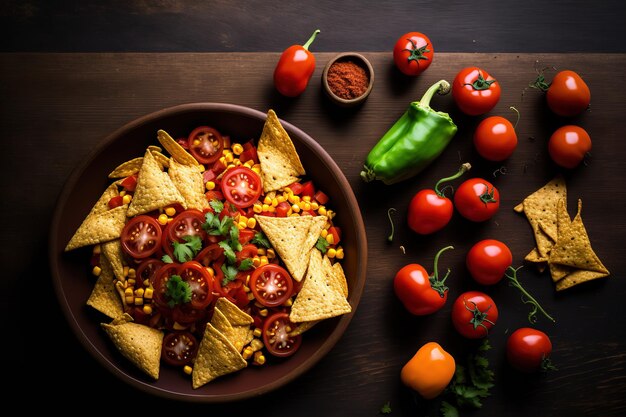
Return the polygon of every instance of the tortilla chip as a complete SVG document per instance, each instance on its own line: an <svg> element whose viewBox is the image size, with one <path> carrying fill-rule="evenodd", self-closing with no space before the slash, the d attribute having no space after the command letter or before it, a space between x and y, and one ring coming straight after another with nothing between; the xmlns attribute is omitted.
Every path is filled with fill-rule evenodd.
<svg viewBox="0 0 626 417"><path fill-rule="evenodd" d="M192 166L181 164L171 157L168 173L172 181L185 200L188 208L202 211L210 206L204 193L205 189L202 173Z"/></svg>
<svg viewBox="0 0 626 417"><path fill-rule="evenodd" d="M236 349L240 353L243 349L250 329L250 325L232 325L227 316L215 307L211 321L211 323L216 330L223 334Z"/></svg>
<svg viewBox="0 0 626 417"><path fill-rule="evenodd" d="M276 251L283 261L294 279L299 282L303 279L309 260L310 249L315 245L324 225L327 220L327 216L304 216L272 217L255 215L256 220Z"/></svg>
<svg viewBox="0 0 626 417"><path fill-rule="evenodd" d="M597 256L593 250L581 217L582 201L578 199L578 211L574 219L569 226L559 230L559 236L555 246L551 252L549 262L567 266L579 269L603 273L608 275L609 272Z"/></svg>
<svg viewBox="0 0 626 417"><path fill-rule="evenodd" d="M109 324L103 323L101 325L120 353L148 375L156 380L159 376L162 342L164 335L162 331L143 325L127 321L127 319L117 319Z"/></svg>
<svg viewBox="0 0 626 417"><path fill-rule="evenodd" d="M575 270L557 282L556 283L556 290L559 291L565 290L581 283L608 276L608 272L606 273L594 271L582 270Z"/></svg>
<svg viewBox="0 0 626 417"><path fill-rule="evenodd" d="M546 257L557 239L557 221L556 214L557 202L561 199L566 197L567 192L564 178L560 174L544 186L530 195L523 201L524 211L535 235L537 245L539 252L542 257ZM540 223L542 224L541 229L544 233L540 232Z"/></svg>
<svg viewBox="0 0 626 417"><path fill-rule="evenodd" d="M218 377L243 369L247 366L247 362L232 344L228 340L224 335L217 330L209 323L206 328L198 350L192 373L192 385L194 389L198 388Z"/></svg>
<svg viewBox="0 0 626 417"><path fill-rule="evenodd" d="M130 205L128 208L127 216L131 217L171 205L179 203L186 209L185 200L167 174L163 172L154 157L149 150L145 152L143 164L138 176L136 189Z"/></svg>
<svg viewBox="0 0 626 417"><path fill-rule="evenodd" d="M305 322L319 320L334 317L351 312L352 310L344 295L340 286L336 280L333 269L324 268L321 253L317 250L312 249L311 252L305 281L292 306L290 316L290 320L295 323Z"/></svg>
<svg viewBox="0 0 626 417"><path fill-rule="evenodd" d="M115 179L120 178L124 178L136 174L140 170L143 163L143 157L137 157L121 164L112 171L108 176L108 178Z"/></svg>
<svg viewBox="0 0 626 417"><path fill-rule="evenodd" d="M542 257L539 253L537 247L535 247L526 255L525 260L532 263L536 264L536 266L537 270L541 273L546 269L548 257Z"/></svg>
<svg viewBox="0 0 626 417"><path fill-rule="evenodd" d="M81 247L105 242L119 238L126 222L127 205L123 205L102 213L90 214L82 223L64 250L67 251Z"/></svg>
<svg viewBox="0 0 626 417"><path fill-rule="evenodd" d="M332 267L334 271L335 277L340 286L342 290L343 295L347 298L349 294L349 291L346 277L343 269L340 263L336 262Z"/></svg>
<svg viewBox="0 0 626 417"><path fill-rule="evenodd" d="M115 286L115 278L111 264L108 259L103 257L100 262L101 272L95 285L86 303L88 305L113 319L120 317L124 312L123 305Z"/></svg>
<svg viewBox="0 0 626 417"><path fill-rule="evenodd" d="M275 112L270 109L260 138L258 144L257 151L261 167L261 175L263 184L263 188L266 193L274 190L278 190L297 181L299 176L306 173L291 139L281 124Z"/></svg>
<svg viewBox="0 0 626 417"><path fill-rule="evenodd" d="M169 153L175 160L181 164L186 165L193 166L199 169L201 166L198 161L167 133L163 130L158 130L157 135L158 140L161 144Z"/></svg>
<svg viewBox="0 0 626 417"><path fill-rule="evenodd" d="M170 166L170 158L169 158L159 151L156 151L152 150L151 153L162 168L163 169L169 168Z"/></svg>
<svg viewBox="0 0 626 417"><path fill-rule="evenodd" d="M520 203L512 209L515 211L519 213L522 213L524 210L523 202L521 203Z"/></svg>
<svg viewBox="0 0 626 417"><path fill-rule="evenodd" d="M216 302L215 309L219 309L228 320L233 326L243 326L250 325L254 323L254 319L249 315L238 308L235 304L223 297L220 297Z"/></svg>
<svg viewBox="0 0 626 417"><path fill-rule="evenodd" d="M558 236L562 236L565 230L569 228L571 224L571 219L567 211L566 207L566 203L565 199L560 199L557 204L557 232ZM552 279L554 282L558 281L575 270L574 268L568 267L564 265L557 264L553 262L549 262L549 268Z"/></svg>
<svg viewBox="0 0 626 417"><path fill-rule="evenodd" d="M294 337L303 333L309 330L315 325L321 321L322 320L317 320L313 321L310 321L299 323L295 329L288 333L289 337Z"/></svg>
<svg viewBox="0 0 626 417"><path fill-rule="evenodd" d="M112 267L113 272L116 278L121 281L125 281L126 279L124 273L123 256L123 252L121 244L120 239L116 239L111 241L103 243L101 246L102 254L110 263Z"/></svg>

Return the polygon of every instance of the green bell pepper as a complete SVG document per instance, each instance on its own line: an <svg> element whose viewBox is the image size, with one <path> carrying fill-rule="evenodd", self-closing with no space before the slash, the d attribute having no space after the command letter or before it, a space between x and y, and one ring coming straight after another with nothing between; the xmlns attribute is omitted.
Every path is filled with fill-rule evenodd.
<svg viewBox="0 0 626 417"><path fill-rule="evenodd" d="M419 102L412 102L407 110L377 143L368 155L363 170L360 174L362 179L367 182L377 179L382 181L386 184L393 184L409 178L419 173L443 152L457 131L457 127L447 113L434 111L430 106L430 101L435 93L446 94L450 91L450 84L444 80L440 80L429 88Z"/></svg>

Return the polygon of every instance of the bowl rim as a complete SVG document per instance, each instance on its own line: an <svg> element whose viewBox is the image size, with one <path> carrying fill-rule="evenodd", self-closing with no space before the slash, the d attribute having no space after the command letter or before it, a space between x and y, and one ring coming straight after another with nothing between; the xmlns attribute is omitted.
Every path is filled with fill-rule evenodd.
<svg viewBox="0 0 626 417"><path fill-rule="evenodd" d="M73 312L62 286L59 270L61 248L57 245L56 238L60 229L60 218L66 206L71 192L76 186L82 174L102 152L106 148L125 134L143 125L164 117L170 117L180 114L198 111L217 111L235 113L241 113L245 116L262 119L266 119L266 113L241 105L217 102L197 102L177 105L161 109L138 117L126 123L102 139L73 171L69 175L57 199L48 236L48 262L56 296L67 322L82 345L102 366L121 380L144 392L169 399L205 403L223 403L241 400L265 394L285 385L304 374L322 359L334 346L342 336L355 313L364 289L366 276L367 254L367 242L365 228L360 209L354 192L343 172L321 145L305 132L280 118L281 123L290 136L296 134L304 146L315 152L339 184L352 212L352 220L355 224L358 262L355 285L350 294L352 312L341 316L333 330L317 351L298 366L280 378L262 386L245 391L224 395L188 394L164 389L140 380L125 372L119 365L108 360L83 331Z"/></svg>
<svg viewBox="0 0 626 417"><path fill-rule="evenodd" d="M364 101L370 94L373 88L375 77L373 67L368 59L360 53L354 52L344 52L336 55L329 60L325 66L322 75L322 86L330 98L340 104L345 105L353 105ZM334 93L328 84L328 80L327 78L330 67L336 62L348 58L355 58L365 66L369 76L369 82L368 87L365 92L361 95L352 99L345 99L338 96Z"/></svg>

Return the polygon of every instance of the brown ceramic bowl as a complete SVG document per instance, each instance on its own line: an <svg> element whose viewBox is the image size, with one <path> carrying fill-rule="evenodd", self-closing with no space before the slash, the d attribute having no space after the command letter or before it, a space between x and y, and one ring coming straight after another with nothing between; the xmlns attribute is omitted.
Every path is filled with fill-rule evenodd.
<svg viewBox="0 0 626 417"><path fill-rule="evenodd" d="M282 360L271 358L264 367L251 366L239 372L219 378L196 390L192 389L191 379L183 374L179 368L162 365L159 380L155 382L138 370L118 353L101 329L99 324L110 320L85 305L94 283L89 264L92 249L84 248L68 253L63 252L64 247L109 182L106 175L123 161L142 155L148 145L157 144L156 131L163 128L174 137L185 135L198 125L210 125L240 141L259 137L266 117L266 113L236 105L213 103L197 103L177 106L152 113L129 123L106 138L70 177L59 198L51 228L49 260L57 296L70 325L83 345L99 362L122 380L146 392L173 399L198 402L227 402L260 395L290 382L308 370L330 351L343 334L354 314L363 290L366 273L367 249L365 230L359 208L351 187L339 167L316 141L296 127L283 121L283 125L291 137L309 177L331 197L330 205L337 213L335 223L342 228L342 240L345 251L344 267L350 291L349 298L353 313L321 322L304 335L301 347L293 356ZM333 369L327 369L328 377L333 379Z"/></svg>
<svg viewBox="0 0 626 417"><path fill-rule="evenodd" d="M352 52L345 52L337 55L330 60L329 60L324 69L322 76L322 87L331 101L342 107L351 107L363 103L367 98L372 90L375 80L373 67L369 61L363 55ZM363 68L364 68L369 80L369 84L365 92L361 95L352 99L342 98L335 94L329 85L328 80L328 72L332 65L337 62L351 61Z"/></svg>

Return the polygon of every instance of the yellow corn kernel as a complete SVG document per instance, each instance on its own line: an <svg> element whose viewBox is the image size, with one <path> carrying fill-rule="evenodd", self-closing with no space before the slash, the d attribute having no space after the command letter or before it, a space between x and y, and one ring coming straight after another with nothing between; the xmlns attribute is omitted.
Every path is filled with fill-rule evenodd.
<svg viewBox="0 0 626 417"><path fill-rule="evenodd" d="M299 213L301 209L300 208L297 204L293 204L291 208L294 213Z"/></svg>
<svg viewBox="0 0 626 417"><path fill-rule="evenodd" d="M318 203L316 202L312 202L311 205L311 210L317 211L319 208L320 207Z"/></svg>
<svg viewBox="0 0 626 417"><path fill-rule="evenodd" d="M293 192L291 188L289 187L284 187L283 190L286 195L287 193L287 196L292 195L293 195Z"/></svg>
<svg viewBox="0 0 626 417"><path fill-rule="evenodd" d="M263 211L263 207L262 204L255 203L253 206L253 212L258 214L262 212Z"/></svg>
<svg viewBox="0 0 626 417"><path fill-rule="evenodd" d="M343 259L344 257L344 251L342 247L340 245L336 250L336 258L339 259Z"/></svg>
<svg viewBox="0 0 626 417"><path fill-rule="evenodd" d="M132 200L132 196L128 194L127 194L123 196L123 204L130 204L130 203Z"/></svg>
<svg viewBox="0 0 626 417"><path fill-rule="evenodd" d="M144 288L139 288L134 291L134 295L137 297L142 297L143 299L144 293Z"/></svg>
<svg viewBox="0 0 626 417"><path fill-rule="evenodd" d="M293 212L289 214L289 217L299 217L300 215L300 214L296 212ZM291 212L291 209L290 210Z"/></svg>
<svg viewBox="0 0 626 417"><path fill-rule="evenodd" d="M207 181L205 184L206 189L210 191L215 189L216 185L214 181Z"/></svg>
<svg viewBox="0 0 626 417"><path fill-rule="evenodd" d="M170 217L173 217L176 213L176 209L172 207L167 207L165 210L165 214Z"/></svg>
<svg viewBox="0 0 626 417"><path fill-rule="evenodd" d="M259 315L261 315L263 317L267 317L268 313L268 310L265 308L264 308L259 311Z"/></svg>
<svg viewBox="0 0 626 417"><path fill-rule="evenodd" d="M264 212L268 212L269 210L270 205L269 207L269 205L264 203L262 206L262 211Z"/></svg>
<svg viewBox="0 0 626 417"><path fill-rule="evenodd" d="M92 253L95 255L99 255L101 252L101 245L98 244L93 247Z"/></svg>
<svg viewBox="0 0 626 417"><path fill-rule="evenodd" d="M264 346L263 342L258 338L254 338L251 342L249 347L255 352L260 351Z"/></svg>
<svg viewBox="0 0 626 417"><path fill-rule="evenodd" d="M95 276L100 276L100 275L102 271L100 267L98 266L94 266L92 270L92 274Z"/></svg>
<svg viewBox="0 0 626 417"><path fill-rule="evenodd" d="M213 268L211 267L205 267L205 268L211 277L214 277L215 276L215 272Z"/></svg>
<svg viewBox="0 0 626 417"><path fill-rule="evenodd" d="M272 248L268 248L266 252L266 255L268 259L272 259L276 257L275 250Z"/></svg>
<svg viewBox="0 0 626 417"><path fill-rule="evenodd" d="M291 307L293 303L292 298L290 298L286 300L283 304L283 306L290 307Z"/></svg>
<svg viewBox="0 0 626 417"><path fill-rule="evenodd" d="M128 277L129 273L129 268L128 266L124 266L122 272L124 277Z"/></svg>
<svg viewBox="0 0 626 417"><path fill-rule="evenodd" d="M134 287L136 283L136 280L134 278L130 278L125 282L127 282L127 286L132 287Z"/></svg>
<svg viewBox="0 0 626 417"><path fill-rule="evenodd" d="M135 297L134 301L134 305L138 306L142 306L143 304L143 298L139 297Z"/></svg>
<svg viewBox="0 0 626 417"><path fill-rule="evenodd" d="M143 297L147 299L152 299L153 295L153 288L149 287L145 289Z"/></svg>
<svg viewBox="0 0 626 417"><path fill-rule="evenodd" d="M268 212L270 212L271 213L276 211L276 208L274 206L270 205L268 207Z"/></svg>
<svg viewBox="0 0 626 417"><path fill-rule="evenodd" d="M327 241L330 245L334 244L334 235L331 233L327 233L326 239Z"/></svg>
<svg viewBox="0 0 626 417"><path fill-rule="evenodd" d="M253 361L255 364L262 365L265 363L266 359L262 352L260 351L258 351L254 353L254 357Z"/></svg>
<svg viewBox="0 0 626 417"><path fill-rule="evenodd" d="M124 197L127 193L126 190L123 190L119 192L119 196L120 196Z"/></svg>
<svg viewBox="0 0 626 417"><path fill-rule="evenodd" d="M237 223L237 227L241 230L246 228L247 227L247 223L245 222L240 221Z"/></svg>
<svg viewBox="0 0 626 417"><path fill-rule="evenodd" d="M175 321L172 326L173 330L186 330L187 328L187 326L185 326Z"/></svg>
<svg viewBox="0 0 626 417"><path fill-rule="evenodd" d="M331 219L335 217L335 212L331 210L327 210L327 214L325 215L327 215L329 219Z"/></svg>
<svg viewBox="0 0 626 417"><path fill-rule="evenodd" d="M302 197L302 200L305 202L309 202L311 201L311 197L307 195L306 195Z"/></svg>
<svg viewBox="0 0 626 417"><path fill-rule="evenodd" d="M224 156L226 162L230 164L231 163L234 161L234 157L232 153L229 152L229 153Z"/></svg>
<svg viewBox="0 0 626 417"><path fill-rule="evenodd" d="M253 217L249 218L248 218L246 222L248 228L253 229L256 227L257 222L255 218Z"/></svg>
<svg viewBox="0 0 626 417"><path fill-rule="evenodd" d="M243 165L249 168L252 168L254 164L254 161L253 160L249 160L245 162L244 161Z"/></svg>
<svg viewBox="0 0 626 417"><path fill-rule="evenodd" d="M183 372L188 375L191 375L193 371L193 368L191 366L187 365L186 364L183 368Z"/></svg>
<svg viewBox="0 0 626 417"><path fill-rule="evenodd" d="M228 148L224 147L226 148L222 149L222 155L224 156L228 154L230 152L231 152Z"/></svg>
<svg viewBox="0 0 626 417"><path fill-rule="evenodd" d="M266 205L272 204L271 203L271 198L270 198L267 196L265 196L263 200L263 204Z"/></svg>
<svg viewBox="0 0 626 417"><path fill-rule="evenodd" d="M265 265L269 263L268 257L266 256L261 256L260 259L260 264L261 266Z"/></svg>
<svg viewBox="0 0 626 417"><path fill-rule="evenodd" d="M219 158L219 161L222 165L226 166L227 164L225 160L225 157L223 156Z"/></svg>
<svg viewBox="0 0 626 417"><path fill-rule="evenodd" d="M318 213L320 215L327 215L327 211L325 207L325 206L321 205L323 206L319 206Z"/></svg>
<svg viewBox="0 0 626 417"><path fill-rule="evenodd" d="M238 221L241 222L242 222L246 223L248 219L246 216L240 214Z"/></svg>
<svg viewBox="0 0 626 417"><path fill-rule="evenodd" d="M166 225L168 222L168 216L165 214L160 214L157 219L160 225Z"/></svg>
<svg viewBox="0 0 626 417"><path fill-rule="evenodd" d="M260 165L256 164L251 168L255 173L257 173L259 175L261 174L261 170Z"/></svg>
<svg viewBox="0 0 626 417"><path fill-rule="evenodd" d="M302 207L302 209L306 211L311 210L311 204L307 202L305 202Z"/></svg>
<svg viewBox="0 0 626 417"><path fill-rule="evenodd" d="M134 304L134 298L131 294L131 296L126 295L128 296L125 296L125 301L127 305L131 305Z"/></svg>
<svg viewBox="0 0 626 417"><path fill-rule="evenodd" d="M278 199L279 198L274 198L271 200L271 204L274 208L275 207L279 204Z"/></svg>
<svg viewBox="0 0 626 417"><path fill-rule="evenodd" d="M328 231L327 229L323 229L320 234L321 237L325 239L326 239L327 235L328 235Z"/></svg>
<svg viewBox="0 0 626 417"><path fill-rule="evenodd" d="M168 217L167 222L169 223L173 221L173 217Z"/></svg>
<svg viewBox="0 0 626 417"><path fill-rule="evenodd" d="M250 301L254 300L255 298L254 294L252 292L248 292L250 293L247 293L247 299Z"/></svg>
<svg viewBox="0 0 626 417"><path fill-rule="evenodd" d="M133 295L133 289L130 287L126 288L125 288L124 292L125 296Z"/></svg>
<svg viewBox="0 0 626 417"><path fill-rule="evenodd" d="M233 145L232 143L232 151L235 155L239 156L243 151L244 150L242 145L238 143L234 143Z"/></svg>
<svg viewBox="0 0 626 417"><path fill-rule="evenodd" d="M253 331L253 336L257 338L260 338L262 335L262 329L258 328L255 328Z"/></svg>
<svg viewBox="0 0 626 417"><path fill-rule="evenodd" d="M266 255L267 253L265 248L261 247L260 246L257 250L257 255L262 256L262 255Z"/></svg>
<svg viewBox="0 0 626 417"><path fill-rule="evenodd" d="M286 198L284 195L278 195L276 198L278 204L284 202Z"/></svg>
<svg viewBox="0 0 626 417"><path fill-rule="evenodd" d="M129 266L127 273L127 277L130 278L136 278L136 270L134 268L130 268ZM126 272L125 268L124 271Z"/></svg>
<svg viewBox="0 0 626 417"><path fill-rule="evenodd" d="M290 195L288 199L290 203L294 204L298 204L300 201L300 197L296 195Z"/></svg>
<svg viewBox="0 0 626 417"><path fill-rule="evenodd" d="M236 167L238 167L242 165L242 163L239 159L235 159L233 162Z"/></svg>
<svg viewBox="0 0 626 417"><path fill-rule="evenodd" d="M252 258L253 260L252 259L253 265L254 267L258 267L262 264L260 262L260 258L257 256L256 256Z"/></svg>
<svg viewBox="0 0 626 417"><path fill-rule="evenodd" d="M151 305L147 304L144 304L143 307L143 312L148 315L152 314L153 310Z"/></svg>
<svg viewBox="0 0 626 417"><path fill-rule="evenodd" d="M328 257L329 258L335 258L336 254L336 250L333 248L329 248L326 254Z"/></svg>
<svg viewBox="0 0 626 417"><path fill-rule="evenodd" d="M227 169L235 168L237 166L233 163L229 163L227 166Z"/></svg>
<svg viewBox="0 0 626 417"><path fill-rule="evenodd" d="M245 348L242 353L243 358L246 360L252 357L253 353L254 353L251 347L250 348L249 346Z"/></svg>

